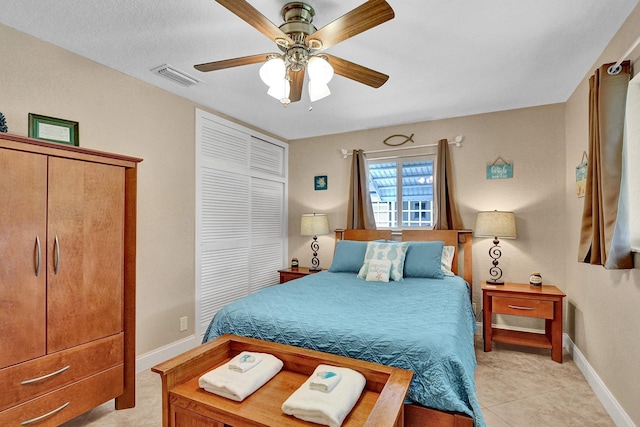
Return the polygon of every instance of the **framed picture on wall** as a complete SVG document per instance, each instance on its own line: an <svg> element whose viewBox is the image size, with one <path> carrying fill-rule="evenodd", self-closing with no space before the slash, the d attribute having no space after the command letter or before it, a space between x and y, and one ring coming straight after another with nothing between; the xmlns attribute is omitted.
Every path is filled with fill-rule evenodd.
<svg viewBox="0 0 640 427"><path fill-rule="evenodd" d="M47 141L66 144L75 146L79 146L79 126L78 122L55 118L29 113L28 134L29 137Z"/></svg>
<svg viewBox="0 0 640 427"><path fill-rule="evenodd" d="M327 190L328 186L327 176L315 176L314 179L314 189L317 190Z"/></svg>

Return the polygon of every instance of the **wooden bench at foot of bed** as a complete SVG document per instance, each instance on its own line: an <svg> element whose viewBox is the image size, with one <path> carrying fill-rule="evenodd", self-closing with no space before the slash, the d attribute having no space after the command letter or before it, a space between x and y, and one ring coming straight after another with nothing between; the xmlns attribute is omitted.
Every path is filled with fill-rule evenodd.
<svg viewBox="0 0 640 427"><path fill-rule="evenodd" d="M313 372L319 364L326 364L354 369L364 375L367 381L365 389L356 405L343 423L343 427L378 427L393 426L402 427L404 420L404 400L414 373L410 371L305 349L232 335L224 335L154 367L152 371L162 376L163 427L173 427L276 426L280 427L307 426L315 425L284 414L281 409L282 404ZM237 402L206 392L198 387L198 377L228 361L244 350L272 354L284 362L284 367L275 377L242 402Z"/></svg>

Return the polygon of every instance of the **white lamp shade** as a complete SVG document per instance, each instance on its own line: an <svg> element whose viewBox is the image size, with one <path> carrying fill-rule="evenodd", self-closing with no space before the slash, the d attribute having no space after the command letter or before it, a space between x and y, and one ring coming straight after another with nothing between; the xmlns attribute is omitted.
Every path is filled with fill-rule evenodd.
<svg viewBox="0 0 640 427"><path fill-rule="evenodd" d="M289 103L290 87L290 82L285 78L279 80L269 87L268 94L273 97L284 103Z"/></svg>
<svg viewBox="0 0 640 427"><path fill-rule="evenodd" d="M316 56L311 56L308 61L307 70L310 80L326 85L332 78L334 74L333 68L325 58Z"/></svg>
<svg viewBox="0 0 640 427"><path fill-rule="evenodd" d="M328 96L331 94L330 90L327 84L318 82L314 80L310 80L309 83L308 88L310 100L312 102L319 100Z"/></svg>
<svg viewBox="0 0 640 427"><path fill-rule="evenodd" d="M284 60L280 57L270 58L265 64L263 64L260 69L259 72L260 77L264 83L270 87L276 84L280 81L285 78L286 68Z"/></svg>
<svg viewBox="0 0 640 427"><path fill-rule="evenodd" d="M326 214L317 214L303 214L301 221L301 235L306 236L314 236L328 234L330 230L329 229L329 224L328 219Z"/></svg>
<svg viewBox="0 0 640 427"><path fill-rule="evenodd" d="M515 216L513 212L495 211L487 211L483 212L478 212L476 224L474 232L474 236L479 237L496 237L510 239L515 239L517 235L516 230Z"/></svg>

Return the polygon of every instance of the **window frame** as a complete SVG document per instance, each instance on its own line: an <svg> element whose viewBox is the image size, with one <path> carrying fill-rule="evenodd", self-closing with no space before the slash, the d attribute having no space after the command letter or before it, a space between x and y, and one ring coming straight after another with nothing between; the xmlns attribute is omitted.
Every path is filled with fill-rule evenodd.
<svg viewBox="0 0 640 427"><path fill-rule="evenodd" d="M418 154L402 156L366 158L367 174L367 182L368 186L371 184L370 169L371 164L395 163L397 168L396 179L395 226L380 226L376 220L376 227L379 229L399 230L403 228L420 229L433 229L435 222L436 193L435 183L435 179L437 171L437 153L430 154ZM403 225L403 213L406 212L403 207L402 192L403 191L402 166L407 163L422 162L428 162L432 161L432 178L433 194L431 202L431 225L414 226L408 225ZM374 202L370 199L371 192L369 188L368 194L373 207ZM374 207L374 217L376 217L376 211ZM425 199L419 202L422 203L427 201ZM412 210L406 210L410 214ZM409 218L408 222L412 222ZM413 201L406 201L410 203Z"/></svg>

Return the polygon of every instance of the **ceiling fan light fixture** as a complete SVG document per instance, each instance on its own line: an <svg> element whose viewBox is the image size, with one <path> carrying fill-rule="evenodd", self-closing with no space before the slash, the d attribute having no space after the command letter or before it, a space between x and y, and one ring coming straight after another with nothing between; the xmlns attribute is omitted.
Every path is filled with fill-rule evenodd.
<svg viewBox="0 0 640 427"><path fill-rule="evenodd" d="M267 94L278 100L283 104L287 105L290 101L289 97L290 93L290 83L288 79L282 78L269 87Z"/></svg>
<svg viewBox="0 0 640 427"><path fill-rule="evenodd" d="M315 82L319 84L328 84L331 80L334 74L334 69L329 63L326 57L320 56L311 56L308 61L307 70L310 80Z"/></svg>
<svg viewBox="0 0 640 427"><path fill-rule="evenodd" d="M328 84L313 80L310 80L309 82L308 89L311 103L324 98L331 94Z"/></svg>
<svg viewBox="0 0 640 427"><path fill-rule="evenodd" d="M261 67L259 71L260 78L267 86L271 86L278 85L281 80L285 78L286 72L286 67L285 62L283 58L278 56L274 56L267 60Z"/></svg>

